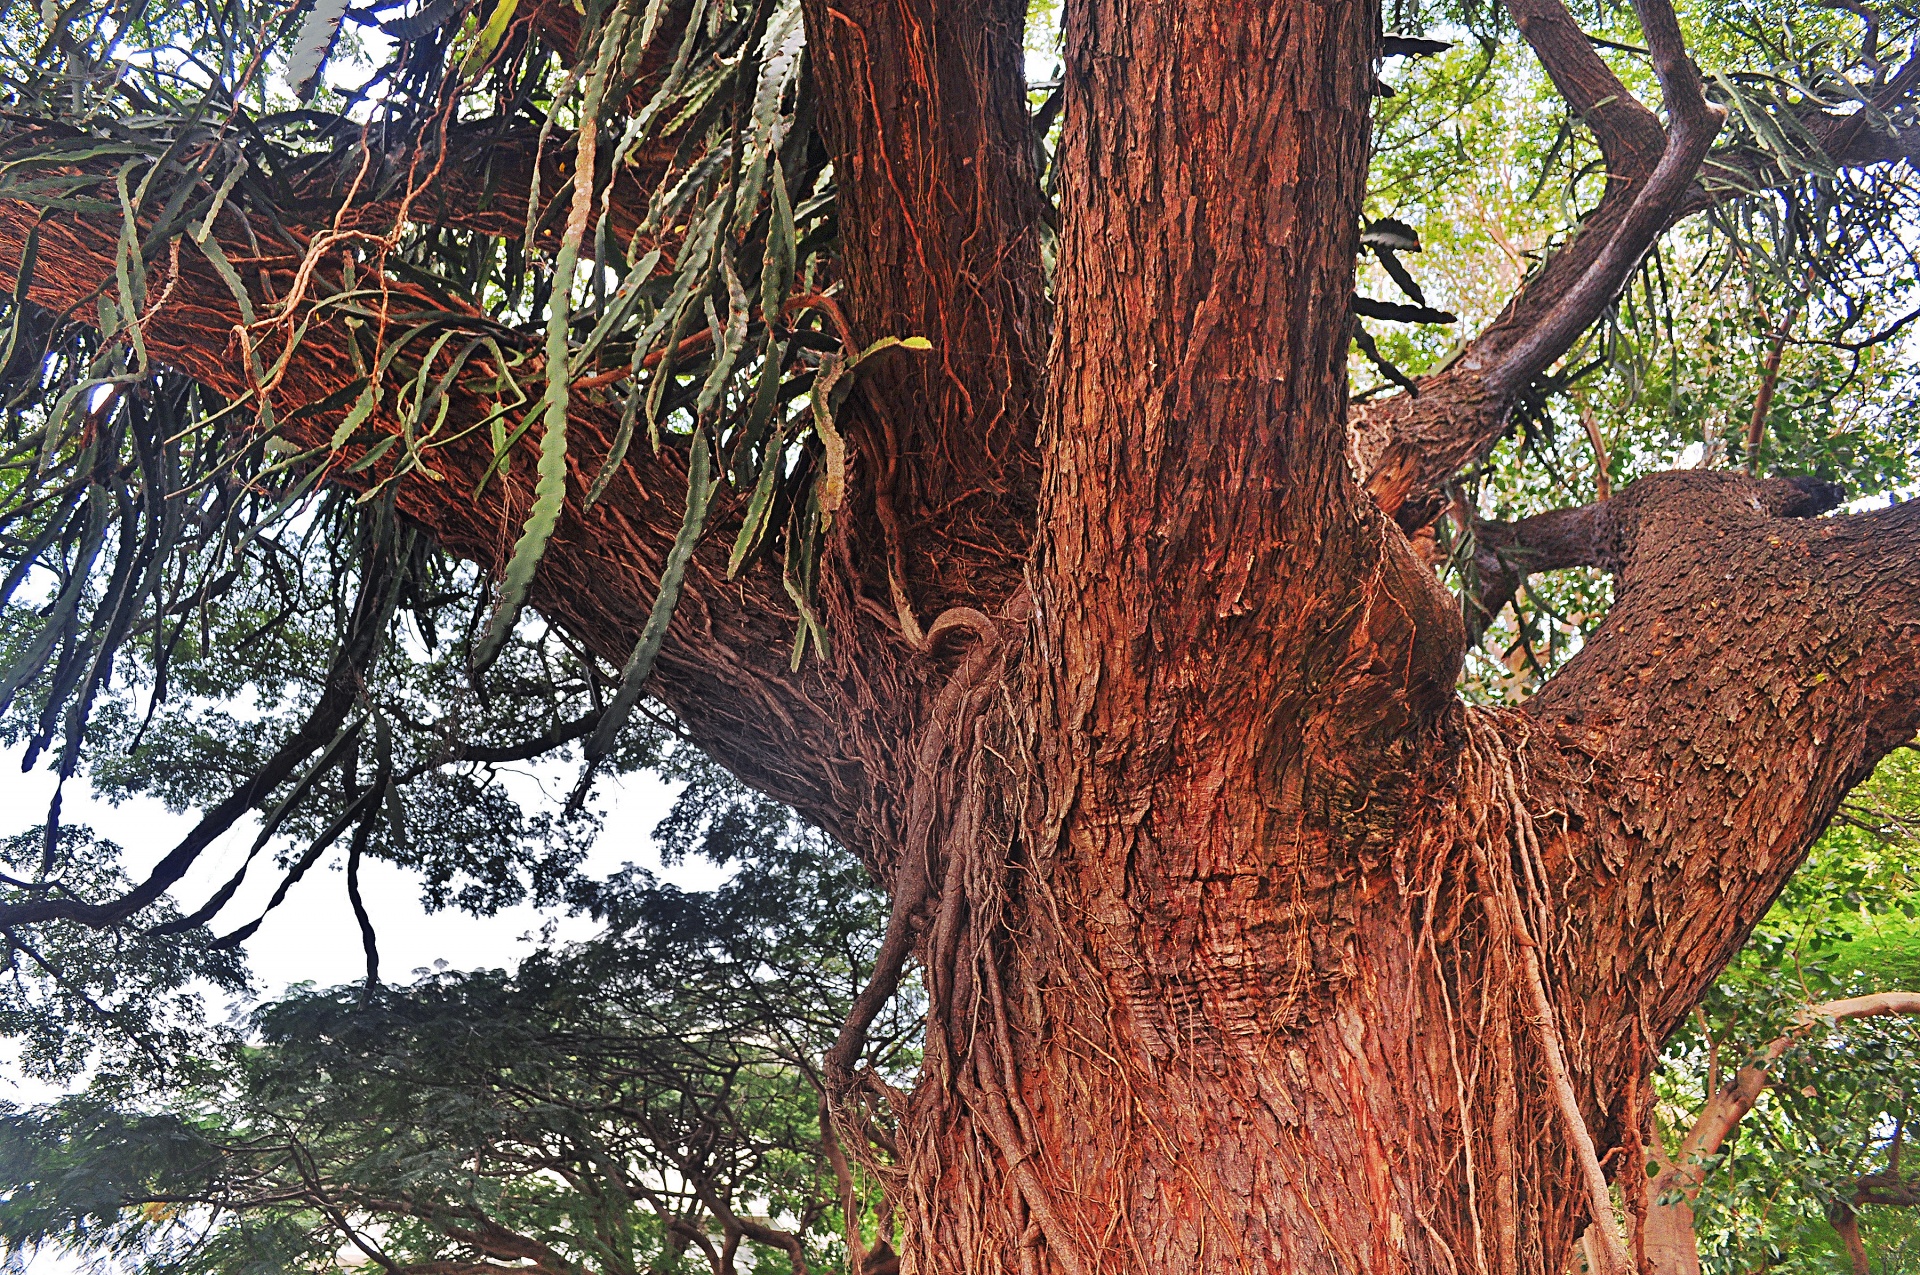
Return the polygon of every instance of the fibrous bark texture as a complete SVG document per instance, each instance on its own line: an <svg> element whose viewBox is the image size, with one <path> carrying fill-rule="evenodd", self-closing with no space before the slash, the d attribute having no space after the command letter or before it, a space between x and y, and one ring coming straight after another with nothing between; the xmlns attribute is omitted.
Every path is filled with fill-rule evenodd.
<svg viewBox="0 0 1920 1275"><path fill-rule="evenodd" d="M834 155L846 322L855 341L924 334L933 351L866 365L846 409L852 492L830 535L820 588L832 650L789 672L792 620L776 561L727 579L723 533L696 554L649 688L722 763L857 849L895 899L880 970L825 1069L841 1139L899 1206L901 1270L931 1275L1370 1271L1558 1275L1589 1224L1604 1266L1644 1261L1647 1072L1661 1043L1762 915L1848 788L1920 724L1920 504L1832 518L1833 491L1709 471L1644 478L1597 507L1482 529L1482 607L1494 610L1528 572L1586 565L1614 573L1618 602L1588 646L1524 709L1469 708L1454 692L1468 626L1402 532L1431 520L1448 477L1492 445L1526 380L1560 357L1662 230L1709 198L1697 173L1715 127L1664 5L1642 5L1668 122L1633 101L1556 2L1514 0L1520 28L1603 146L1615 184L1572 242L1451 369L1350 421L1344 373L1380 14L1368 0L1073 0L1067 6L1059 252L1049 301L1041 263L1041 197L1022 72L1019 6L937 0L807 1L807 39L823 137ZM688 460L672 443L630 465L591 511L580 498L615 436L619 408L582 389L572 402L569 503L538 575L532 601L597 655L618 665L646 618L681 512ZM247 349L275 361L273 326L245 328L211 266L187 256L143 330L150 352L236 398L253 392ZM531 499L524 465L469 498L491 457L480 439L435 453L446 482L402 484L399 507L459 553L498 568ZM43 222L32 301L66 311L113 273L119 223L61 212ZM924 1076L910 1094L854 1067L862 1032L913 958L930 996ZM269 393L285 404L318 403L351 379L344 327L318 317ZM314 230L267 228L244 237L225 221L224 251L261 299L286 296ZM9 288L37 212L0 204L0 285ZM293 442L324 445L340 413L290 422ZM736 530L745 510L721 494L709 525ZM1606 1180L1623 1183L1627 1225L1611 1220ZM451 197L406 214L458 220ZM455 423L478 421L487 406L466 395Z"/></svg>

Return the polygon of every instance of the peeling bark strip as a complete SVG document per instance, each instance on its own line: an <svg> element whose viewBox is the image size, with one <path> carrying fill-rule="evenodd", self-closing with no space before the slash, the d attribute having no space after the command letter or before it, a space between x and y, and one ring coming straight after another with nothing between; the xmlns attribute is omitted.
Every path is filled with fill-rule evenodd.
<svg viewBox="0 0 1920 1275"><path fill-rule="evenodd" d="M1512 0L1519 26L1620 177L1578 235L1449 370L1349 421L1344 374L1379 10L1367 0L1069 0L1057 310L1045 298L1017 6L933 0L806 1L807 53L837 187L846 344L925 336L929 354L864 364L846 408L846 486L819 569L832 653L789 672L793 620L777 560L726 573L744 500L717 496L648 686L727 767L852 845L894 894L880 968L824 1068L837 1149L884 1185L903 1222L898 1269L923 1275L1203 1275L1214 1272L1558 1275L1638 1144L1653 1053L1768 907L1848 788L1920 725L1920 504L1828 518L1835 491L1720 472L1657 475L1593 507L1480 528L1484 614L1531 572L1584 564L1614 573L1618 603L1584 649L1524 710L1470 710L1454 691L1468 636L1457 609L1395 523L1418 526L1458 468L1491 445L1525 381L1561 356L1658 234L1704 201L1698 168L1713 124L1661 0L1641 3L1672 127L1626 95L1556 0ZM673 443L631 459L591 510L583 499L618 434L618 409L591 375L569 390L567 505L532 587L535 606L616 666L645 622L680 520L689 460ZM216 230L263 324L251 325L213 266L187 253L143 325L151 354L236 399L257 392L241 343L276 357L277 309L328 227L388 234L406 202L378 202L336 226L338 187L318 179L286 234L231 212ZM470 498L491 457L480 438L435 452L444 483L403 482L399 507L455 552L497 567L531 497L524 466ZM119 223L62 210L42 224L31 301L79 314L115 268ZM924 1075L904 1094L858 1066L865 1030L914 959L929 997ZM346 330L320 314L268 392L289 404L320 404L354 380ZM0 200L0 285L8 288L39 210ZM346 408L291 422L291 442L326 446ZM1835 156L1877 163L1891 145L1835 132ZM485 419L481 392L448 386L456 426ZM415 220L456 219L442 202L405 205ZM639 224L615 184L609 224Z"/></svg>

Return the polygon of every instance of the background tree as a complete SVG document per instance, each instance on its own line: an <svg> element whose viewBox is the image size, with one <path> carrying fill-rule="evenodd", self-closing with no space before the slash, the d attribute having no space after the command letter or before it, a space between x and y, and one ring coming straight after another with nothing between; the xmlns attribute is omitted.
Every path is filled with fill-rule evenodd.
<svg viewBox="0 0 1920 1275"><path fill-rule="evenodd" d="M891 1249L861 1245L881 1218L823 1118L820 1060L870 968L885 910L857 862L816 834L790 830L759 845L727 884L711 894L684 894L631 871L602 887L594 906L609 925L594 941L531 955L512 978L496 972L428 974L403 988L300 990L258 1009L237 1032L221 1031L167 1055L167 1066L105 1066L82 1092L41 1108L7 1113L0 1127L0 1234L15 1261L50 1246L146 1272L330 1269L345 1264L432 1275L491 1272L802 1271L819 1265L879 1269ZM871 1063L883 1074L900 1075L913 1059L912 997L877 1032Z"/></svg>
<svg viewBox="0 0 1920 1275"><path fill-rule="evenodd" d="M1334 5L1068 4L1058 89L1029 89L1019 6L444 3L380 9L94 5L7 11L11 105L0 191L12 659L0 690L29 754L69 776L110 741L205 814L198 830L125 891L76 872L52 811L37 856L10 863L0 921L28 939L45 927L224 929L225 890L167 920L149 915L215 837L253 810L288 882L340 847L351 897L368 854L420 864L450 902L565 891L580 824L499 814L470 851L455 807L419 814L411 793L488 797L489 764L578 745L586 771L697 750L854 850L891 896L873 971L819 1067L836 1124L902 1218L903 1265L916 1270L1559 1270L1590 1221L1601 1266L1624 1269L1645 1237L1613 1232L1607 1174L1642 1161L1656 1054L1787 881L1844 794L1920 722L1915 506L1812 516L1907 478L1898 402L1909 198L1885 167L1905 162L1917 80L1900 13L1634 7L1581 26L1555 1L1460 11ZM1534 169L1535 234L1507 242L1511 296L1427 295L1407 261L1487 162ZM265 704L265 721L214 732L231 777L184 780L135 720L207 721L169 678L281 631L329 635L222 689ZM861 1060L912 955L928 997L922 1074L909 1092ZM1515 108L1509 19L1559 97L1541 146L1437 145ZM1384 182L1368 192L1380 58L1436 51L1419 31L1466 38L1380 135ZM1473 320L1470 337L1380 344L1367 322ZM1672 451L1621 445L1662 432L1698 445L1704 468L1657 475ZM318 68L379 27L358 72L324 88ZM1406 301L1353 296L1359 251L1397 287ZM1392 386L1350 403L1349 347ZM1492 662L1463 668L1472 639L1510 623ZM1537 691L1519 708L1469 703L1469 693ZM1562 595L1530 576L1602 570ZM1647 1183L1621 1179L1636 1222Z"/></svg>

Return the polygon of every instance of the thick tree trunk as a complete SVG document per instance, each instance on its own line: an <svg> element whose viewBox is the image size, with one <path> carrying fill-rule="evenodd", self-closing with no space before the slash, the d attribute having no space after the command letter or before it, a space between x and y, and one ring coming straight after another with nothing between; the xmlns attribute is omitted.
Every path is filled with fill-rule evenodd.
<svg viewBox="0 0 1920 1275"><path fill-rule="evenodd" d="M911 656L840 597L844 644L833 667L786 680L777 608L703 567L675 629L703 633L759 679L761 708L706 674L684 635L659 687L739 769L843 834L884 872L896 896L898 942L918 949L932 996L926 1079L908 1096L854 1076L843 1110L886 1101L901 1119L889 1184L904 1206L903 1269L919 1272L1558 1271L1595 1209L1583 1169L1633 1166L1652 1052L1763 911L1847 787L1916 726L1920 506L1807 522L1805 489L1714 473L1646 479L1588 514L1514 526L1513 544L1537 566L1589 563L1615 571L1621 597L1600 634L1524 713L1467 710L1450 691L1463 636L1453 606L1345 469L1338 370L1354 185L1326 110L1247 123L1238 104L1159 102L1142 89L1138 115L1077 116L1091 212L1061 268L1065 306L1034 583L994 614L949 608ZM638 483L559 537L541 601L614 659L642 609L671 505ZM1198 183L1142 164L1126 130L1184 118L1234 121L1201 171L1242 173L1236 188L1177 201L1157 192ZM175 304L148 328L158 354L238 392L246 383L195 335L221 328L218 281L184 266ZM411 488L408 507L448 542L484 558L498 552L502 509ZM1364 104L1313 26L1265 34L1305 63L1356 133ZM82 296L101 260L65 222L36 300ZM1268 250L1236 253L1207 234L1250 222L1274 228ZM1143 22L1127 28L1138 57L1094 62L1104 75L1160 59ZM1186 209L1162 222L1125 216L1127 201ZM319 398L326 361L294 363ZM1333 34L1365 40L1358 8ZM1258 155L1235 151L1243 126L1263 140Z"/></svg>
<svg viewBox="0 0 1920 1275"><path fill-rule="evenodd" d="M1252 712L1189 734L1195 715L1147 720L1148 759L1119 748L1116 724L1077 728L1064 745L1014 727L994 701L1022 703L1027 669L1053 687L1065 677L1042 616L1024 649L971 663L955 761L980 787L1026 794L1028 806L967 799L940 852L940 907L922 942L934 1005L927 1079L907 1103L908 1271L1563 1271L1573 1241L1596 1215L1582 1139L1610 1174L1642 1163L1653 1054L1780 888L1846 788L1915 723L1912 654L1920 624L1907 565L1920 550L1920 517L1912 506L1841 523L1773 517L1764 505L1779 489L1710 473L1638 484L1616 510L1621 604L1556 692L1522 712L1443 707L1392 770L1415 777L1357 795L1329 752L1302 759L1299 784L1238 782L1228 767L1279 734ZM1643 1174L1626 1173L1629 1260L1666 1269L1670 1245ZM1639 718L1630 684L1669 691L1657 721ZM1737 621L1725 616L1728 596L1766 597ZM1102 665L1095 689L1123 680L1125 665ZM1802 656L1778 672L1771 653L1790 645ZM1886 643L1859 636L1877 616ZM1036 767L1045 747L1073 750Z"/></svg>
<svg viewBox="0 0 1920 1275"><path fill-rule="evenodd" d="M1125 648L1090 658L1074 649L1099 623L1083 611L1049 627L1044 604L1022 651L997 655L969 691L1002 676L1015 704L1033 678L1042 708L1077 690L1082 715L1056 735L1044 710L1025 734L984 708L972 721L974 782L1028 796L999 819L978 799L946 845L942 905L923 948L935 1010L927 1081L911 1099L909 1271L1563 1270L1574 1238L1599 1214L1583 1139L1607 1174L1642 1163L1653 1054L1769 904L1844 791L1916 724L1913 655L1920 625L1910 566L1920 549L1920 506L1834 522L1777 516L1806 498L1800 487L1715 473L1645 479L1613 502L1603 543L1622 597L1587 651L1526 711L1484 712L1449 703L1411 727L1387 714L1382 732L1307 749L1256 700L1125 720L1095 716L1146 659ZM1643 1174L1626 1173L1629 1261L1662 1265L1668 1244ZM1254 674L1281 706L1307 686L1338 682L1270 668ZM1343 759L1388 756L1372 771Z"/></svg>
<svg viewBox="0 0 1920 1275"><path fill-rule="evenodd" d="M855 477L820 586L835 632L832 655L789 675L790 619L774 566L726 579L718 534L695 560L650 687L725 764L853 845L895 898L881 972L825 1070L848 1150L859 1156L889 1111L896 1157L867 1157L902 1207L901 1269L923 1275L1375 1271L1561 1275L1575 1239L1594 1219L1603 1262L1639 1261L1644 1228L1610 1241L1604 1177L1615 1174L1641 1216L1647 1069L1662 1040L1764 912L1846 789L1920 723L1920 504L1847 519L1809 520L1805 488L1712 473L1646 479L1592 510L1507 528L1500 573L1584 563L1615 572L1620 601L1590 645L1525 710L1473 710L1453 693L1466 635L1457 608L1382 508L1411 508L1495 435L1509 403L1468 379L1381 411L1351 445L1344 373L1378 9L1366 0L1246 6L1219 0L1088 0L1068 6L1062 235L1048 385L1037 371L1046 325L1015 7L903 0L806 7L839 193L848 306L857 337L930 335L935 358L874 366L850 412ZM686 484L679 454L638 460L592 512L578 503L613 434L614 412L582 391L571 424L572 501L539 571L534 601L606 660L622 660L649 607ZM449 481L405 484L400 505L458 553L498 564L529 498L524 468L468 499L489 456L478 441L435 454ZM145 333L155 355L236 396L250 392L225 284L192 257ZM862 1029L914 954L930 995L925 1074L910 1094L852 1068ZM32 300L74 306L113 271L117 221L49 218ZM317 402L349 379L344 329L316 321L279 390L293 404ZM1576 63L1561 78L1643 169L1654 161L1649 119L1604 107L1616 89ZM262 295L284 295L302 255L269 242L228 251ZM10 287L35 211L0 202L0 286ZM1543 0L1523 7L1530 37L1577 62L1584 48ZM1554 299L1533 297L1497 329L1497 352ZM339 414L289 425L295 442L325 443ZM712 525L730 531L741 511L721 500Z"/></svg>
<svg viewBox="0 0 1920 1275"><path fill-rule="evenodd" d="M1771 901L1845 788L1914 724L1912 588L1894 579L1916 547L1910 510L1847 533L1780 521L1765 489L1720 477L1652 485L1620 503L1607 544L1624 598L1592 649L1528 713L1478 714L1451 698L1462 638L1454 608L1388 521L1356 491L1347 460L1342 371L1375 13L1364 3L1246 9L1106 0L1069 9L1059 331L1042 453L1039 548L1022 642L976 626L941 732L955 799L901 863L940 885L919 945L932 998L927 1078L910 1100L902 1186L912 1197L905 1269L923 1271L1560 1270L1585 1224L1608 1213L1602 1174L1636 1163L1653 1051ZM1853 645L1872 614L1893 620L1875 655ZM1724 589L1756 600L1737 618L1724 613ZM1790 667L1762 655L1791 642L1804 656Z"/></svg>

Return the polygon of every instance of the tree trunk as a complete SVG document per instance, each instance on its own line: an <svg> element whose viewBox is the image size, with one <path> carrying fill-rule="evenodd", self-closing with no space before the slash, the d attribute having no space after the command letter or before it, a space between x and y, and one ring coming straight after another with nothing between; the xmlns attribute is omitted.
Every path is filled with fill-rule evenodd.
<svg viewBox="0 0 1920 1275"><path fill-rule="evenodd" d="M1854 650L1861 611L1915 617L1911 592L1881 574L1914 544L1912 511L1888 517L1889 557L1773 517L1784 497L1721 482L1655 484L1619 505L1605 541L1623 585L1615 621L1528 712L1479 713L1452 698L1462 641L1457 611L1388 520L1357 491L1347 460L1343 372L1375 13L1363 3L1275 8L1111 2L1070 8L1059 309L1031 595L959 641L970 645L921 771L952 775L950 800L894 861L936 901L918 940L932 1001L926 1079L905 1104L906 1271L1562 1271L1575 1236L1607 1207L1600 1175L1638 1162L1647 1072L1659 1044L1764 910L1843 791L1914 722L1907 628L1863 668ZM1845 687L1812 659L1786 670L1754 658L1783 644L1849 654ZM1726 614L1727 562L1767 601Z"/></svg>
<svg viewBox="0 0 1920 1275"><path fill-rule="evenodd" d="M1018 7L931 0L810 3L807 35L834 157L854 336L930 335L938 363L864 366L850 411L854 474L820 580L833 650L790 674L791 622L776 563L727 579L724 556L743 502L719 497L649 687L725 765L853 846L894 896L881 968L824 1069L842 1135L902 1205L901 1270L924 1275L1367 1271L1559 1275L1589 1222L1604 1265L1641 1265L1644 1233L1612 1236L1607 1177L1644 1217L1647 1074L1659 1045L1764 913L1845 791L1920 723L1920 505L1812 521L1821 492L1719 472L1645 478L1593 509L1507 529L1523 569L1592 564L1615 572L1618 602L1588 646L1523 710L1472 709L1453 690L1467 638L1458 608L1385 510L1430 507L1446 474L1489 444L1510 405L1468 377L1379 410L1350 438L1344 372L1379 17L1369 0L1298 0L1262 7L1207 0L1076 0L1068 5L1061 234L1047 380L1033 159L1020 74ZM591 512L579 500L614 435L618 409L583 392L570 421L570 503L536 578L535 604L616 667L644 621L680 514L682 454L636 459ZM469 499L491 456L481 439L435 453L448 482L402 486L400 507L458 553L499 565L530 497L525 465ZM237 396L251 391L225 284L188 256L169 306L144 320L153 355ZM925 1073L910 1094L854 1067L863 1031L914 956L930 994ZM64 214L47 219L31 299L62 310L112 276L119 222ZM313 404L348 379L344 331L325 318L285 370L282 395ZM228 250L263 293L285 295L301 254L267 243ZM35 210L0 202L0 285L10 289ZM1544 0L1529 0L1529 38L1592 54ZM290 422L293 441L325 446L337 413ZM1615 88L1569 73L1597 120ZM1624 116L1644 168L1658 123ZM1554 267L1584 284L1585 233ZM1513 308L1499 342L1552 301ZM485 415L476 393L459 398L456 425Z"/></svg>
<svg viewBox="0 0 1920 1275"><path fill-rule="evenodd" d="M1615 503L1621 602L1587 651L1528 709L1492 712L1446 703L1423 721L1308 749L1250 702L1223 717L1199 701L1184 714L1098 719L1102 694L1139 666L1123 654L1076 681L1074 648L1095 617L1030 621L1027 643L969 660L948 738L973 740L950 764L968 777L932 861L942 885L921 945L933 1002L926 1081L905 1101L908 1271L1559 1270L1600 1207L1588 1185L1589 1154L1626 1186L1631 1224L1651 1208L1643 1146L1653 1056L1785 882L1842 793L1914 722L1912 669L1897 663L1920 619L1897 564L1920 548L1916 506L1840 523L1775 517L1764 504L1789 497L1731 474L1692 474L1638 483ZM1622 1245L1635 1268L1669 1268L1659 1215ZM1858 637L1869 614L1900 636L1871 656ZM1378 667L1380 646L1346 634L1329 644L1370 654L1340 664ZM1312 682L1267 670L1254 683L1284 692ZM1371 746L1393 759L1371 771L1348 761ZM1068 730L1053 729L1062 700L1082 708ZM1642 685L1663 692L1657 715L1638 708ZM1016 721L1033 678L1041 711ZM1783 645L1801 654L1792 672L1772 666ZM1727 597L1767 597L1730 616Z"/></svg>

